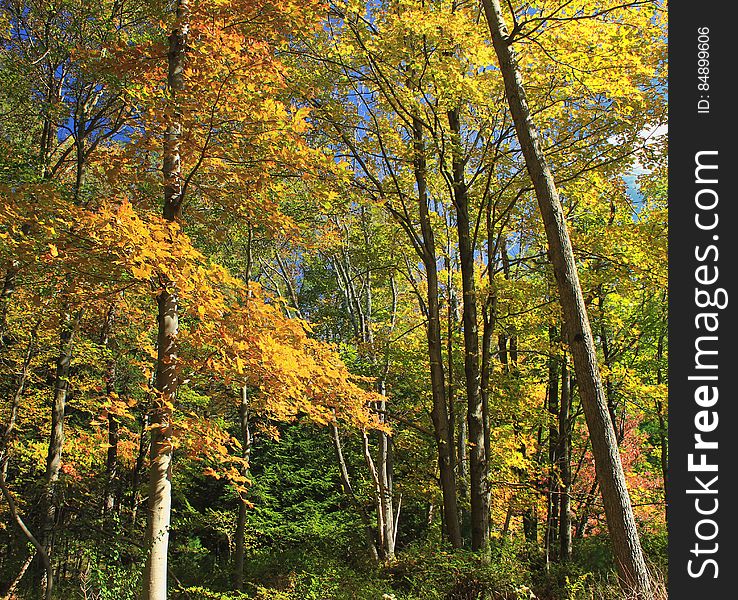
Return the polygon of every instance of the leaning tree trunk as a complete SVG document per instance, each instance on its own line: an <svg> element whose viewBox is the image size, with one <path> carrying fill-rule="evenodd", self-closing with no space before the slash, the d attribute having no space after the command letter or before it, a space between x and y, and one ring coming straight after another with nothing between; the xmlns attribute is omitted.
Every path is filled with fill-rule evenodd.
<svg viewBox="0 0 738 600"><path fill-rule="evenodd" d="M162 274L162 291L157 295L158 313L157 362L155 386L157 393L150 416L151 437L149 483L148 518L146 537L147 558L143 578L142 600L167 600L168 544L171 510L172 413L178 385L177 368L178 301L175 282L169 280ZM180 155L181 116L177 97L184 87L184 69L188 38L190 13L189 0L178 0L176 6L176 21L169 40L167 81L171 113L165 136L163 157L164 197L163 218L173 222L180 217L183 189Z"/></svg>
<svg viewBox="0 0 738 600"><path fill-rule="evenodd" d="M510 45L498 0L483 0L483 6L503 78L508 102L518 138L534 188L543 220L556 279L578 386L593 449L597 479L601 489L606 518L621 582L641 600L653 598L649 577L640 543L613 427L608 410L597 362L595 345L584 301L565 218L552 174L547 164L528 106L522 79L513 50Z"/></svg>
<svg viewBox="0 0 738 600"><path fill-rule="evenodd" d="M8 449L14 436L20 405L20 401L26 385L30 369L31 362L34 357L38 324L32 329L25 356L18 379L18 383L12 398L7 422L4 427L0 425L0 489L4 498L10 509L11 515L27 541L33 545L34 552L29 553L19 572L6 590L3 600L9 600L15 597L15 590L36 556L39 555L45 575L46 586L42 593L46 600L50 600L53 590L53 573L48 555L43 545L32 533L18 512L14 499L6 483L9 459Z"/></svg>

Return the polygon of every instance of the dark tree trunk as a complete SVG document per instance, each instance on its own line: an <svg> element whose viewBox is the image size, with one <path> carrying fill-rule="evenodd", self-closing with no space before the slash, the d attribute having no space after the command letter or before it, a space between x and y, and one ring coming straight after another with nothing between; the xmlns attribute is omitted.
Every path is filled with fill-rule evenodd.
<svg viewBox="0 0 738 600"><path fill-rule="evenodd" d="M490 467L489 461L491 454L491 428L489 408L490 382L494 366L492 358L492 343L497 317L497 295L495 277L496 247L494 225L492 215L492 202L488 197L485 209L485 214L487 233L487 271L489 291L486 297L483 309L483 322L480 383L480 392L482 399L485 453L487 458L487 480L489 483ZM491 507L491 486L487 483L487 506Z"/></svg>
<svg viewBox="0 0 738 600"><path fill-rule="evenodd" d="M548 480L548 492L546 534L545 546L547 562L556 560L556 546L558 535L559 499L559 482L561 475L559 468L559 450L560 446L559 433L559 369L558 358L554 355L552 349L552 355L548 360L549 378L547 394L548 404L548 453L550 474ZM556 328L552 326L549 329L549 340L553 349L557 339Z"/></svg>
<svg viewBox="0 0 738 600"><path fill-rule="evenodd" d="M477 318L477 304L474 274L474 245L470 228L468 191L464 176L464 163L460 146L460 123L458 111L452 110L447 114L453 138L452 149L453 197L456 211L460 266L462 277L462 313L464 348L464 364L466 388L468 433L472 551L485 550L488 544L489 510L487 503L487 458L485 449L483 409L480 389L479 336Z"/></svg>
<svg viewBox="0 0 738 600"><path fill-rule="evenodd" d="M430 364L433 406L431 414L437 446L443 505L444 521L449 540L453 547L458 548L462 546L462 541L459 521L454 466L455 453L453 432L449 428L445 388L439 300L439 285L436 259L435 238L430 220L427 191L425 150L423 140L422 125L418 119L414 119L413 127L414 143L414 169L417 188L421 230L423 241L423 259L427 280L427 302L428 322L426 331Z"/></svg>
<svg viewBox="0 0 738 600"><path fill-rule="evenodd" d="M103 515L108 517L114 512L118 495L116 487L118 482L118 456L119 424L115 415L108 413L108 448L106 458L104 495L103 502ZM107 372L105 376L106 390L108 397L112 397L116 390L117 376L116 359L112 355L114 344L112 336L112 332L115 318L116 307L114 303L109 308L100 338L101 345L106 348L111 355L108 359ZM107 519L104 526L109 527Z"/></svg>
<svg viewBox="0 0 738 600"><path fill-rule="evenodd" d="M147 434L148 420L148 415L144 415L141 421L141 428L138 451L131 478L131 519L130 528L132 532L135 530L137 520L138 508L141 501L141 496L139 486L141 482L147 456L149 452L150 444L149 438Z"/></svg>
<svg viewBox="0 0 738 600"><path fill-rule="evenodd" d="M561 394L559 410L559 430L558 434L559 442L558 459L560 480L559 485L559 497L560 501L559 510L559 556L562 563L570 560L572 553L572 540L571 499L570 495L571 485L571 427L569 422L570 418L571 396L571 385L566 356L564 355L561 365Z"/></svg>
<svg viewBox="0 0 738 600"><path fill-rule="evenodd" d="M3 281L2 289L0 291L0 353L4 349L8 341L6 338L7 320L7 313L11 297L15 288L15 282L18 270L17 261L12 261L6 270Z"/></svg>

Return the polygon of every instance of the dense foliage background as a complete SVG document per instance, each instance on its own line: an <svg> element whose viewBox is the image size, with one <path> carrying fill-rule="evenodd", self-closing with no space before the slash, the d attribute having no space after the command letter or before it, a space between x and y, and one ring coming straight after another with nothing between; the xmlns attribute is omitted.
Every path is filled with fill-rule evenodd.
<svg viewBox="0 0 738 600"><path fill-rule="evenodd" d="M151 575L147 507L160 506L162 481L171 486L171 523L163 549L171 599L369 600L584 599L621 597L583 411L544 232L480 3L461 0L322 1L200 0L1 0L0 5L0 473L0 592L5 598L134 599ZM667 408L666 403L666 6L653 1L539 0L503 6L547 160L554 172L573 245L606 397L648 566L661 596L666 569ZM173 301L176 328L162 338L165 298ZM163 455L172 460L159 481L148 465ZM470 495L482 484L482 516Z"/></svg>

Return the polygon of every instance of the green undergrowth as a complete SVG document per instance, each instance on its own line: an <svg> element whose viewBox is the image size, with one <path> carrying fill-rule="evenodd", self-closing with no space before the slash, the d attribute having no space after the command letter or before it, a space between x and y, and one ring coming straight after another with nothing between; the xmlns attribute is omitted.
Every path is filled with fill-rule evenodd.
<svg viewBox="0 0 738 600"><path fill-rule="evenodd" d="M578 543L571 562L546 565L541 550L521 542L509 542L503 546L496 545L486 558L467 551L455 551L432 544L421 545L404 548L395 561L377 566L366 564L329 552L302 554L296 549L275 553L265 552L252 555L247 564L245 591L241 593L211 590L200 586L191 587L172 594L174 600L476 600L627 600L627 595L618 587L616 574L611 570L612 561L607 538L592 537ZM663 576L665 569L665 536L644 537L644 545L654 576L657 598L665 598ZM223 574L213 578L222 582Z"/></svg>

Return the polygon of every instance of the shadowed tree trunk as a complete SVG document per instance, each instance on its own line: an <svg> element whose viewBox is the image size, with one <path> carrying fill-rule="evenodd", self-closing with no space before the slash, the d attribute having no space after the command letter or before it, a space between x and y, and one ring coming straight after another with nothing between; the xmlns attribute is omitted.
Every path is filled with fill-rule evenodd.
<svg viewBox="0 0 738 600"><path fill-rule="evenodd" d="M116 488L118 480L118 457L119 423L115 415L108 413L108 448L106 458L104 495L103 502L103 515L109 517L116 507L116 500L118 496ZM100 344L112 353L114 344L112 337L112 330L115 318L116 306L112 303L107 313L105 323L101 333ZM107 371L105 376L106 392L110 398L116 391L117 376L116 361L114 355L108 358ZM110 524L106 519L105 526Z"/></svg>
<svg viewBox="0 0 738 600"><path fill-rule="evenodd" d="M571 483L571 427L569 421L571 402L571 384L566 355L564 355L561 364L561 393L559 411L559 443L558 458L560 479L559 492L559 558L563 562L570 560L572 552L572 540L571 499L570 495Z"/></svg>
<svg viewBox="0 0 738 600"><path fill-rule="evenodd" d="M488 543L489 508L487 504L487 461L484 432L484 423L480 379L479 338L477 319L477 304L474 274L474 242L470 228L468 189L465 180L464 171L465 167L460 146L460 133L461 127L458 110L452 110L447 113L452 136L452 174L453 202L456 210L460 265L462 276L462 313L464 348L464 365L466 389L469 454L469 463L472 551L485 550Z"/></svg>
<svg viewBox="0 0 738 600"><path fill-rule="evenodd" d="M506 95L518 138L535 191L548 242L550 258L554 269L579 391L591 440L597 477L600 487L616 563L623 586L641 600L653 599L649 577L640 543L613 427L607 405L597 363L595 345L582 293L566 222L552 174L547 164L528 106L522 78L507 32L498 0L483 0L484 11L505 85Z"/></svg>
<svg viewBox="0 0 738 600"><path fill-rule="evenodd" d="M10 262L5 272L2 288L0 291L0 353L5 347L7 342L6 338L7 318L7 313L11 297L15 288L15 281L18 269L17 261Z"/></svg>
<svg viewBox="0 0 738 600"><path fill-rule="evenodd" d="M146 460L150 447L150 440L147 433L148 421L148 415L143 414L141 421L141 429L136 459L131 476L131 498L130 503L131 515L130 530L135 532L139 504L142 502L139 487L141 482Z"/></svg>
<svg viewBox="0 0 738 600"><path fill-rule="evenodd" d="M559 463L559 449L560 445L559 434L559 361L552 348L552 354L548 360L549 378L547 393L548 425L548 453L550 474L548 478L548 493L545 547L546 553L546 562L556 561L556 546L558 535L559 499L559 480L560 476ZM556 341L557 334L555 326L549 326L549 341L553 349Z"/></svg>
<svg viewBox="0 0 738 600"><path fill-rule="evenodd" d="M452 432L449 427L445 388L439 300L439 290L435 238L430 220L427 191L425 150L423 141L422 124L419 119L413 118L414 173L418 192L418 201L421 231L423 244L421 257L426 271L427 285L427 308L428 322L426 330L431 374L431 387L433 403L431 414L438 451L440 478L443 501L443 518L449 540L453 547L458 548L462 547L462 540L459 520L454 467L455 451Z"/></svg>
<svg viewBox="0 0 738 600"><path fill-rule="evenodd" d="M22 364L16 388L12 398L7 422L0 433L0 487L3 496L10 509L11 515L23 535L34 548L35 552L29 554L16 576L5 591L4 600L13 598L15 590L36 556L39 555L46 577L45 599L50 599L53 589L53 574L50 561L44 547L31 532L18 512L13 496L7 487L6 480L9 459L8 452L8 447L14 435L21 398L26 386L31 362L35 353L38 324L31 331L24 360Z"/></svg>
<svg viewBox="0 0 738 600"><path fill-rule="evenodd" d="M41 534L41 541L48 559L52 560L54 541L54 530L59 511L58 500L58 491L65 434L64 424L74 337L81 317L79 311L73 319L66 307L61 312L59 346L59 354L56 362L54 391L51 410L51 427L46 465ZM48 568L42 575L41 590L47 590L54 583L47 578L50 571Z"/></svg>

